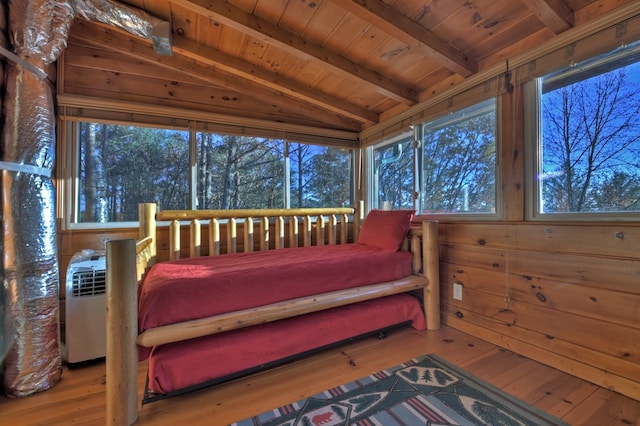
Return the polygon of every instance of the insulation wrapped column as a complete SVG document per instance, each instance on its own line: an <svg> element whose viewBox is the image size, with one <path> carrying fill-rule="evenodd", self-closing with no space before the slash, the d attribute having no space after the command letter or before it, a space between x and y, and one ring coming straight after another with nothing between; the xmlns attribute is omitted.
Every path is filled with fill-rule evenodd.
<svg viewBox="0 0 640 426"><path fill-rule="evenodd" d="M5 360L4 386L6 394L12 397L23 396L48 389L59 380L61 369L61 359L59 343L59 270L57 257L55 191L51 175L55 162L55 120L51 85L44 76L44 70L56 60L66 46L66 37L73 18L73 8L64 0L10 0L9 5L9 37L18 60L7 60L4 128L2 132L2 186L3 266L4 284L7 291L7 307L12 319L14 340Z"/></svg>

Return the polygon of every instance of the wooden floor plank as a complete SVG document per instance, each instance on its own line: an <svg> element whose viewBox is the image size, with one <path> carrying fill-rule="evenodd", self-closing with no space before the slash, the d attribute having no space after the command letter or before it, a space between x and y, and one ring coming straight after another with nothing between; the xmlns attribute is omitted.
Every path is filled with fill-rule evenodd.
<svg viewBox="0 0 640 426"><path fill-rule="evenodd" d="M148 404L141 408L137 425L214 424L227 424L309 396L328 388L353 380L424 354L433 353L543 410L559 417L573 425L640 425L640 403L505 350L447 326L438 331L419 332L409 328L394 331L385 339L370 338L340 346L286 365L223 385L181 396ZM105 379L104 362L91 365L69 369L65 367L61 381L49 391L19 399L0 398L0 425L103 425L105 421ZM141 362L138 376L141 393L147 364Z"/></svg>

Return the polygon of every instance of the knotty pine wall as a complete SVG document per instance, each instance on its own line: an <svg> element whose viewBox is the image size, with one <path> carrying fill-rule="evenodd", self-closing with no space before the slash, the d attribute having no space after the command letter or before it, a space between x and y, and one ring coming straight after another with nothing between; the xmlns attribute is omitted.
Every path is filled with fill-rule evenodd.
<svg viewBox="0 0 640 426"><path fill-rule="evenodd" d="M523 95L520 85L511 93L502 96L502 150L500 155L502 186L501 200L504 220L495 222L440 222L441 291L443 323L574 375L640 400L640 222L534 222L525 220ZM463 301L453 300L453 283L463 284Z"/></svg>

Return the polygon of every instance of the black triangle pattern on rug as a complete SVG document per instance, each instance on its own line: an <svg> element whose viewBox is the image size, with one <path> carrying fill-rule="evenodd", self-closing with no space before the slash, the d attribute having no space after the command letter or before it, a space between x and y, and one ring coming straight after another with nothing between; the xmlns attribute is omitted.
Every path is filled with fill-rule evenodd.
<svg viewBox="0 0 640 426"><path fill-rule="evenodd" d="M322 426L347 425L367 426L382 425L386 426L401 425L502 425L506 426L567 425L562 421L519 400L433 355L426 355L356 381L326 391L311 397L239 422L233 425L242 426Z"/></svg>

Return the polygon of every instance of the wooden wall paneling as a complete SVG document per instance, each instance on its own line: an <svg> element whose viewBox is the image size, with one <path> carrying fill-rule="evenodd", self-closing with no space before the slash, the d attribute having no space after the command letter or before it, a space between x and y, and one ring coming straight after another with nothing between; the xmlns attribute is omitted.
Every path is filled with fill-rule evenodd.
<svg viewBox="0 0 640 426"><path fill-rule="evenodd" d="M605 288L601 286L588 286L567 282L560 279L555 280L527 275L518 275L514 274L509 275L509 292L511 299L547 307L551 309L574 314L602 321L618 324L637 329L640 334L640 323L637 319L637 315L640 304L640 289L636 289L636 294L629 293Z"/></svg>
<svg viewBox="0 0 640 426"><path fill-rule="evenodd" d="M601 288L631 295L640 296L640 288L637 277L640 276L640 262L633 259L622 259L569 254L557 252L510 251L509 260L509 271L513 274L518 274L525 278L538 277L556 280L569 284L573 284L590 288Z"/></svg>
<svg viewBox="0 0 640 426"><path fill-rule="evenodd" d="M441 263L451 264L458 268L462 268L459 272L464 272L464 268L468 266L473 266L488 270L503 272L505 271L505 249L501 247L483 246L470 246L458 244L441 244L440 249L440 257Z"/></svg>
<svg viewBox="0 0 640 426"><path fill-rule="evenodd" d="M472 223L467 222L463 223L440 223L440 240L441 244L455 244L486 247L505 247L507 232L512 230L513 226L505 223Z"/></svg>
<svg viewBox="0 0 640 426"><path fill-rule="evenodd" d="M575 253L596 256L607 256L634 259L640 259L640 226L636 223L628 223L620 222L611 224L593 223L570 224L548 223L529 223L520 225L514 228L514 238L510 245L516 247L551 252Z"/></svg>
<svg viewBox="0 0 640 426"><path fill-rule="evenodd" d="M498 161L499 163L500 188L498 201L502 211L502 218L509 221L522 221L525 217L525 208L524 179L525 175L524 146L524 93L522 85L513 86L513 91L501 95L501 120L497 120L501 126L499 133L501 141ZM505 85L510 83L505 73ZM515 85L513 77L509 80L511 85Z"/></svg>
<svg viewBox="0 0 640 426"><path fill-rule="evenodd" d="M579 224L509 222L477 224L441 224L441 292L443 296L443 320L446 324L474 334L563 370L637 398L640 392L640 325L637 321L637 313L640 308L640 289L637 285L640 268L638 260L637 225L623 223L607 224L591 223ZM455 281L463 284L463 301L453 300L452 285Z"/></svg>
<svg viewBox="0 0 640 426"><path fill-rule="evenodd" d="M548 339L542 334L528 332L519 327L507 326L496 321L487 321L487 317L477 316L469 312L464 312L464 320L447 311L444 318L446 324L479 338L518 353L525 354L530 358L594 383L640 401L640 385L638 381L629 378L623 374L615 374L606 368L617 368L624 361L616 360L612 363L609 358L605 358L595 366L580 361L591 355L597 355L601 354L579 346L574 346L573 356L568 355L569 351L563 350L558 353L551 350L558 347L565 348L568 344L557 339ZM637 364L631 364L628 371L635 371Z"/></svg>

